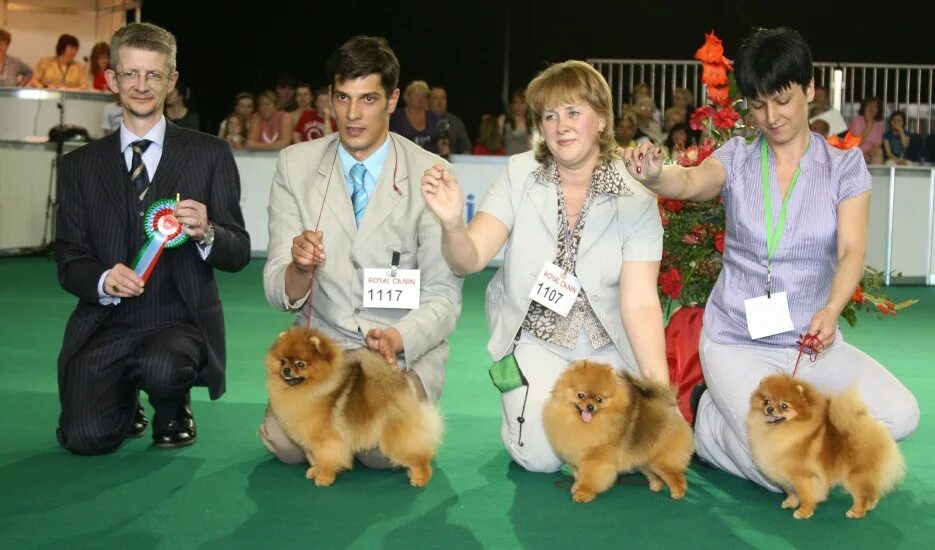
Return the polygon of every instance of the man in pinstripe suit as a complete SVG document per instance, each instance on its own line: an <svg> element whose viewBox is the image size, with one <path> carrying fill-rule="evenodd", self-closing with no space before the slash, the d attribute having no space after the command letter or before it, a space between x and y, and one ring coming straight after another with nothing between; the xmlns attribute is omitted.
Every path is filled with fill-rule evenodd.
<svg viewBox="0 0 935 550"><path fill-rule="evenodd" d="M59 279L63 287L80 299L67 324L58 364L61 411L57 436L62 446L75 454L103 454L115 450L125 438L143 435L148 424L139 404L139 389L146 392L154 409L153 440L158 447L176 447L193 444L197 435L188 397L192 385L207 385L212 399L220 398L225 388L225 344L223 314L212 268L238 272L249 260L249 242L239 205L240 181L230 148L223 140L170 125L163 115L165 98L176 82L176 41L170 32L150 24L131 24L116 32L111 42L112 66L106 73L109 88L118 95L125 112L120 130L63 157L58 180L59 211L56 246ZM164 250L146 284L129 265L146 241L143 224L145 210L154 200L182 195L174 211L190 241L177 248Z"/></svg>

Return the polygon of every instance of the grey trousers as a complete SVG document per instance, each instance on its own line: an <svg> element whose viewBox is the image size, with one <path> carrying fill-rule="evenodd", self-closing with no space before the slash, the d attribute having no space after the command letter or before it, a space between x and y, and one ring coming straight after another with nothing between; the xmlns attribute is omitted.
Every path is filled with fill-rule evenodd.
<svg viewBox="0 0 935 550"><path fill-rule="evenodd" d="M747 345L724 345L713 342L702 332L699 345L701 362L707 389L701 398L696 415L695 442L697 452L701 458L720 469L750 480L772 491L781 492L780 488L767 480L754 465L746 432L746 421L750 397L762 378L775 373L792 373L799 352L798 348L775 348ZM916 429L920 415L918 403L910 391L877 361L846 342L839 331L833 344L813 362L803 353L795 376L812 384L825 393L835 394L856 385L872 416L884 424L896 440L904 439Z"/></svg>
<svg viewBox="0 0 935 550"><path fill-rule="evenodd" d="M269 405L267 405L263 422L258 429L258 436L267 450L282 462L290 465L301 464L307 464L307 459L304 450L289 438L273 414ZM364 466L375 469L387 469L392 467L392 462L376 448L356 454L355 458ZM426 393L421 381L415 372L407 371L406 375L412 381L417 394L422 402L427 400Z"/></svg>
<svg viewBox="0 0 935 550"><path fill-rule="evenodd" d="M594 350L582 329L577 347L572 350L548 343L523 332L514 349L514 354L518 365L529 385L503 393L501 397L502 411L501 434L504 446L514 461L528 471L537 472L554 472L560 469L562 461L556 454L547 438L542 420L544 407L558 378L574 360L587 359L609 364L620 370L625 369L625 361L613 343ZM635 369L631 369L634 374L639 374Z"/></svg>

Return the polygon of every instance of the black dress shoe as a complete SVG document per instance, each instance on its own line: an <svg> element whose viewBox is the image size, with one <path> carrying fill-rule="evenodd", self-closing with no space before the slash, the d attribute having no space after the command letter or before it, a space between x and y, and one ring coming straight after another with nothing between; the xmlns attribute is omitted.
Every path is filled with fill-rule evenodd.
<svg viewBox="0 0 935 550"><path fill-rule="evenodd" d="M164 428L160 429L154 428L153 439L153 443L156 447L165 448L176 448L191 445L196 441L197 433L194 418L189 404L185 404L179 408L179 412L174 419L169 422Z"/></svg>
<svg viewBox="0 0 935 550"><path fill-rule="evenodd" d="M148 426L149 422L145 415L143 407L138 405L137 409L132 420L129 431L127 435L128 438L137 438L143 436Z"/></svg>

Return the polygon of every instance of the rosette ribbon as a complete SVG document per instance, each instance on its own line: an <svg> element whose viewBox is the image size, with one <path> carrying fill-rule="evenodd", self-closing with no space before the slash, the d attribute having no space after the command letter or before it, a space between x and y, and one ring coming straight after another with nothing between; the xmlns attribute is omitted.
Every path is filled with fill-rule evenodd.
<svg viewBox="0 0 935 550"><path fill-rule="evenodd" d="M179 247L187 241L188 237L182 230L182 225L174 215L176 202L171 199L161 199L151 204L147 210L144 219L144 228L148 238L137 254L133 262L132 268L146 282L150 276L164 249Z"/></svg>

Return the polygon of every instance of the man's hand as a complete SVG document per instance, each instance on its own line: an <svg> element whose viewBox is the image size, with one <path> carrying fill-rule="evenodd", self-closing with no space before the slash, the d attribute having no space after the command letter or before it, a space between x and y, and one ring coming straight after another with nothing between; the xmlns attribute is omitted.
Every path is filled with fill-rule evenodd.
<svg viewBox="0 0 935 550"><path fill-rule="evenodd" d="M106 294L121 298L129 298L138 296L143 293L145 283L134 270L121 263L117 263L110 270L103 282L103 289Z"/></svg>
<svg viewBox="0 0 935 550"><path fill-rule="evenodd" d="M394 328L390 327L385 329L375 328L369 331L366 336L366 343L369 348L383 356L390 365L397 366L396 355L404 350L403 342L401 334Z"/></svg>
<svg viewBox="0 0 935 550"><path fill-rule="evenodd" d="M206 205L191 199L186 199L177 203L175 210L175 216L182 225L183 232L196 242L203 240L209 223Z"/></svg>
<svg viewBox="0 0 935 550"><path fill-rule="evenodd" d="M292 263L295 269L301 273L307 273L313 270L315 266L325 260L325 254L323 242L323 233L320 231L305 231L293 239L293 245L291 251L292 259Z"/></svg>

